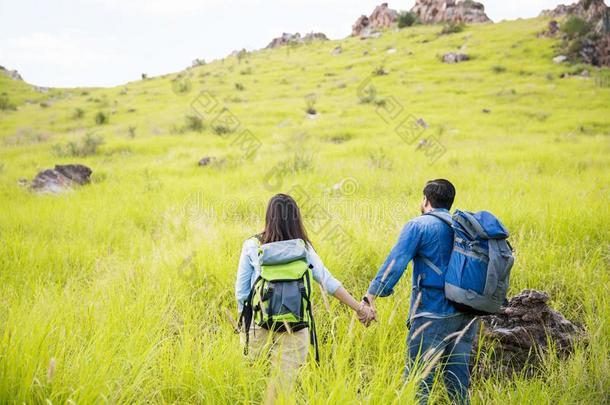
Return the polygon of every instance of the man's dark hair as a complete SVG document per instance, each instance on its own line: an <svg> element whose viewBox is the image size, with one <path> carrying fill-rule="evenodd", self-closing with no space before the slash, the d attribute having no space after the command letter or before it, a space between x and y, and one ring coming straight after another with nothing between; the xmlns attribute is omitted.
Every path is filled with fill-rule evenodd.
<svg viewBox="0 0 610 405"><path fill-rule="evenodd" d="M450 210L455 198L456 190L452 183L445 179L435 179L427 182L424 188L423 193L433 208L443 208Z"/></svg>

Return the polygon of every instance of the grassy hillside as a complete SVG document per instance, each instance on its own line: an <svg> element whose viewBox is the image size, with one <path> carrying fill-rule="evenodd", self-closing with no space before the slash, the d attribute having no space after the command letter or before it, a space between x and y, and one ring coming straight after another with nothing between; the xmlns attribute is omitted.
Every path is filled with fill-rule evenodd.
<svg viewBox="0 0 610 405"><path fill-rule="evenodd" d="M423 182L438 177L450 178L458 189L456 208L494 211L511 231L517 257L510 291L533 288L549 291L554 307L587 328L587 339L566 362L549 355L537 378L474 377L472 403L602 403L609 400L610 352L609 258L610 104L609 71L553 63L555 40L535 37L547 21L535 19L469 27L463 32L439 37L440 26L424 26L389 32L374 40L350 39L256 52L240 60L236 56L181 72L106 89L56 89L46 94L36 93L23 84L0 76L0 88L17 104L18 110L0 112L0 403L184 402L237 403L261 400L264 390L265 368L249 367L242 359L240 345L226 313L236 316L233 283L242 241L261 229L266 201L276 192L293 192L305 208L311 238L328 268L357 296L363 293L406 221L417 214ZM405 403L413 400L413 384L401 388L410 279L408 270L391 299L379 300L380 322L365 331L333 299L327 309L316 290L316 310L322 344L320 371L311 365L302 372L297 403ZM84 163L93 169L92 185L58 196L32 194L17 185L18 178L33 178L38 171L59 163ZM86 137L104 140L93 155L72 157L67 143L76 142L73 153L87 152L80 147ZM439 56L461 47L473 60L455 65L441 63ZM197 161L205 156L217 157L209 166L197 167ZM590 77L559 77L589 69ZM304 112L313 101L317 115L312 119ZM96 124L97 113L103 113L108 122ZM341 55L330 56L337 44L343 46ZM428 128L413 123L422 117Z"/></svg>

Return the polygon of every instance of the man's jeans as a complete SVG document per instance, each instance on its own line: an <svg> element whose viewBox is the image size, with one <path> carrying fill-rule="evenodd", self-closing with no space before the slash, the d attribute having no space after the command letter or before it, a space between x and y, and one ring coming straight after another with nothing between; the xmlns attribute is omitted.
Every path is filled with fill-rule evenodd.
<svg viewBox="0 0 610 405"><path fill-rule="evenodd" d="M419 394L422 404L426 404L434 379L435 371L440 367L447 390L452 403L468 404L468 390L470 379L469 363L473 340L479 327L479 320L473 320L474 316L463 314L451 317L438 319L423 317L416 318L412 320L407 340L408 356L405 371L405 378L409 375L409 370L416 364L425 369L433 361L438 358L437 354L442 352L439 362L432 368L430 372L422 381Z"/></svg>

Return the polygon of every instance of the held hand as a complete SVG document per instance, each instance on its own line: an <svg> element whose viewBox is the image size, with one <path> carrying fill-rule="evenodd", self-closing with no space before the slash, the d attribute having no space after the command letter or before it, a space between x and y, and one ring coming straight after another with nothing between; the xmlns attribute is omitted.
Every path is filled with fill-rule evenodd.
<svg viewBox="0 0 610 405"><path fill-rule="evenodd" d="M370 316L369 323L372 321L377 321L377 314L376 309L374 305L374 297L373 297L368 294L364 296L362 300L362 304L370 310Z"/></svg>
<svg viewBox="0 0 610 405"><path fill-rule="evenodd" d="M372 317L372 315L369 307L368 307L362 303L361 302L356 312L359 322L363 324L366 327L368 327L371 321Z"/></svg>
<svg viewBox="0 0 610 405"><path fill-rule="evenodd" d="M368 327L372 321L376 321L376 313L374 309L370 305L363 301L360 305L357 311L358 318L361 323L366 327Z"/></svg>

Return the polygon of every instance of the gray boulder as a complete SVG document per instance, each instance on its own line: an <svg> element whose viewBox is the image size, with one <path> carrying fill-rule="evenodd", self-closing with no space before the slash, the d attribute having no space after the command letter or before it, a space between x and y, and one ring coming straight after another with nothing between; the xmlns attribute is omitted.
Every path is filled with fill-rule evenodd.
<svg viewBox="0 0 610 405"><path fill-rule="evenodd" d="M540 364L541 356L548 348L550 342L554 347L560 357L565 357L571 353L574 345L583 335L583 328L567 320L562 314L548 306L549 295L545 292L527 289L512 298L500 314L481 317L482 325L480 332L482 340L481 353L478 371L485 373L490 372L489 366L500 369L508 374L525 372L529 376L535 371L535 367ZM477 347L473 347L473 352L477 351Z"/></svg>
<svg viewBox="0 0 610 405"><path fill-rule="evenodd" d="M39 172L29 185L30 189L39 193L51 193L56 194L71 189L75 186L82 185L89 183L92 171L89 167L79 164L70 164L68 165L56 165L54 169L47 169Z"/></svg>
<svg viewBox="0 0 610 405"><path fill-rule="evenodd" d="M466 54L456 53L451 52L443 55L442 59L444 63L450 63L448 64L458 63L466 61L467 61L471 58Z"/></svg>

